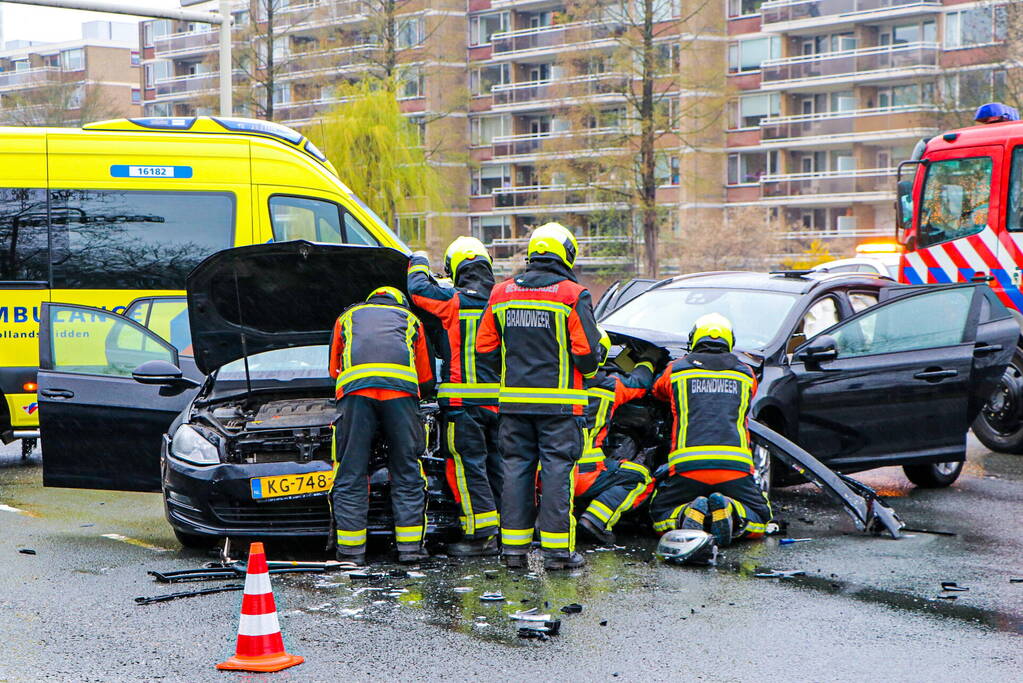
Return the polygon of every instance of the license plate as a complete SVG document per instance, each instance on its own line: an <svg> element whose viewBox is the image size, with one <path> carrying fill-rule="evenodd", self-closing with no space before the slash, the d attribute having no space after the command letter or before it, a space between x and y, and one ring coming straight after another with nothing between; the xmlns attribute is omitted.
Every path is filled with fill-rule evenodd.
<svg viewBox="0 0 1023 683"><path fill-rule="evenodd" d="M279 475L275 476L254 478L250 479L252 498L258 500L274 498L304 496L313 494L324 493L330 490L334 476L332 470L301 474Z"/></svg>

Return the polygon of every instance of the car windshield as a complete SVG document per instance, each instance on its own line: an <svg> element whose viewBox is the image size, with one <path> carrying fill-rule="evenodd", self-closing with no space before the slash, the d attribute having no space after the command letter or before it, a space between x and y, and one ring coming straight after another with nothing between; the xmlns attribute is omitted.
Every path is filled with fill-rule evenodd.
<svg viewBox="0 0 1023 683"><path fill-rule="evenodd" d="M733 323L737 348L749 350L763 348L775 337L782 322L792 308L797 298L794 294L741 289L707 288L673 288L654 289L641 295L603 319L602 323L625 327L647 329L687 337L696 319L705 314L718 313L727 317Z"/></svg>
<svg viewBox="0 0 1023 683"><path fill-rule="evenodd" d="M252 380L267 380L288 381L294 379L329 379L328 364L328 345L313 345L267 351L249 356L248 361L250 375ZM221 367L217 373L216 379L217 383L245 380L245 365L243 359L238 359Z"/></svg>

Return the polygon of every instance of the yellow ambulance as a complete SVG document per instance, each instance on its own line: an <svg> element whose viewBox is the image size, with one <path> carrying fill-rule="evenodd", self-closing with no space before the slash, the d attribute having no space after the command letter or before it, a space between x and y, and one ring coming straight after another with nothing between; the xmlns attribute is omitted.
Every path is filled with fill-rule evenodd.
<svg viewBox="0 0 1023 683"><path fill-rule="evenodd" d="M79 304L123 313L130 302L139 298L166 296L164 310L152 322L167 327L184 312L183 281L192 268L210 254L228 247L298 239L321 243L381 245L409 251L399 238L339 180L335 169L313 143L292 129L271 122L217 117L113 119L76 129L0 127L0 438L5 444L20 437L29 451L39 434L36 383L40 305L45 301ZM132 307L153 316L156 306Z"/></svg>

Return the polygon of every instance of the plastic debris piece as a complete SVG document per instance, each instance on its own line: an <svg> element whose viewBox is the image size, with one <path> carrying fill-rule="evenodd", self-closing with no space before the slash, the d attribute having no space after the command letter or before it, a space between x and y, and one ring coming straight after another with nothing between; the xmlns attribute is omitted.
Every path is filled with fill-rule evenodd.
<svg viewBox="0 0 1023 683"><path fill-rule="evenodd" d="M459 593L468 593L472 591L473 590L471 587L467 586L461 586L453 588L454 592Z"/></svg>
<svg viewBox="0 0 1023 683"><path fill-rule="evenodd" d="M426 578L426 574L422 572L416 571L406 571L406 577L410 579L421 579Z"/></svg>
<svg viewBox="0 0 1023 683"><path fill-rule="evenodd" d="M780 532L781 530L780 526L776 522L771 522L766 525L765 531L765 535L774 535Z"/></svg>
<svg viewBox="0 0 1023 683"><path fill-rule="evenodd" d="M522 627L517 630L517 634L519 638L528 639L535 639L543 641L547 641L550 637L547 632L539 629L524 627Z"/></svg>
<svg viewBox="0 0 1023 683"><path fill-rule="evenodd" d="M568 614L577 614L583 612L583 606L578 603L572 603L561 607L561 612Z"/></svg>
<svg viewBox="0 0 1023 683"><path fill-rule="evenodd" d="M483 574L485 578L492 580L498 578L499 574L497 570L484 570Z"/></svg>
<svg viewBox="0 0 1023 683"><path fill-rule="evenodd" d="M354 571L346 573L351 580L365 581L369 581L381 579L387 576L383 573L378 573L363 571Z"/></svg>
<svg viewBox="0 0 1023 683"><path fill-rule="evenodd" d="M608 625L608 621L607 620L603 620L599 622L600 627L601 626L606 626Z"/></svg>
<svg viewBox="0 0 1023 683"><path fill-rule="evenodd" d="M790 570L786 571L772 571L760 572L753 574L757 578L790 578L800 576L805 576L806 572L802 570Z"/></svg>
<svg viewBox="0 0 1023 683"><path fill-rule="evenodd" d="M136 597L134 600L137 605L144 605L169 601L180 598L191 597L223 592L228 591L238 591L244 588L244 584L229 584L227 585L185 592L181 592L149 597Z"/></svg>
<svg viewBox="0 0 1023 683"><path fill-rule="evenodd" d="M1023 583L1023 578L1010 578L1009 581L1011 583Z"/></svg>
<svg viewBox="0 0 1023 683"><path fill-rule="evenodd" d="M946 581L941 583L942 590L946 591L955 592L962 592L970 590L968 587L962 587L957 584L957 582Z"/></svg>
<svg viewBox="0 0 1023 683"><path fill-rule="evenodd" d="M490 602L504 601L505 599L503 593L499 592L488 592L481 595L480 598L481 601Z"/></svg>
<svg viewBox="0 0 1023 683"><path fill-rule="evenodd" d="M808 538L783 538L779 540L779 545L788 545L805 542L809 542L814 539Z"/></svg>
<svg viewBox="0 0 1023 683"><path fill-rule="evenodd" d="M37 554L36 550L29 548L19 548L18 551L20 554L31 555L37 555Z"/></svg>
<svg viewBox="0 0 1023 683"><path fill-rule="evenodd" d="M957 600L959 596L953 595L940 595L935 597L937 597L937 599L948 600Z"/></svg>
<svg viewBox="0 0 1023 683"><path fill-rule="evenodd" d="M354 608L344 608L340 610L338 615L348 617L358 617L362 614L363 610L362 608L352 609Z"/></svg>
<svg viewBox="0 0 1023 683"><path fill-rule="evenodd" d="M508 617L514 620L527 621L548 621L552 618L550 614L544 614L539 611L539 608L530 608L532 609L519 611L512 614Z"/></svg>
<svg viewBox="0 0 1023 683"><path fill-rule="evenodd" d="M902 531L906 532L921 533L955 537L957 533L948 531L934 530L919 528L904 527Z"/></svg>

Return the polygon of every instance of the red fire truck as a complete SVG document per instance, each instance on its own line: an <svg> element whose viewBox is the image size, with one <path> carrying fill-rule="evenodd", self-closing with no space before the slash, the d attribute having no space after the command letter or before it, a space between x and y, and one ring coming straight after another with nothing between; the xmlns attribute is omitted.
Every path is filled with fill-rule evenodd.
<svg viewBox="0 0 1023 683"><path fill-rule="evenodd" d="M1023 272L1023 125L1016 110L996 102L979 107L975 118L981 125L955 130L919 142L911 159L900 164L896 207L898 237L904 248L899 271L899 281L909 284L953 283L982 279L987 281L1000 300L1010 309L1023 331L1023 292L1020 285ZM1023 453L1023 337L1002 382L973 425L975 434L987 447L1000 452Z"/></svg>

